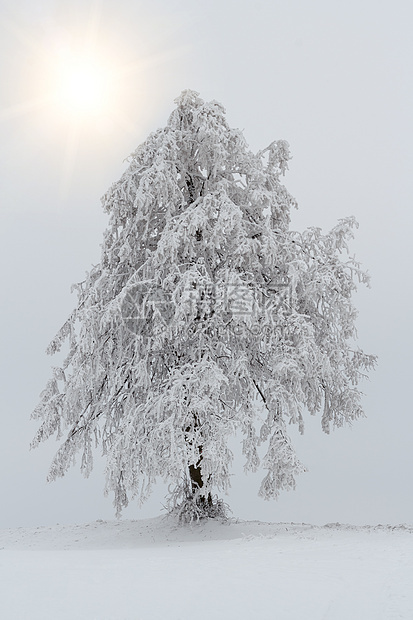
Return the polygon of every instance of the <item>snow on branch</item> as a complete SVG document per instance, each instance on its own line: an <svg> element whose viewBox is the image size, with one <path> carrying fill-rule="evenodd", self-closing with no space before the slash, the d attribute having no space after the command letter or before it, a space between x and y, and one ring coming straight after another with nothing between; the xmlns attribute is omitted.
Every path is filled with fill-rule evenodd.
<svg viewBox="0 0 413 620"><path fill-rule="evenodd" d="M69 352L47 385L32 416L42 421L32 446L54 435L66 437L51 466L49 480L63 475L80 452L82 472L87 476L93 465L93 445L100 446L106 461L106 492L113 492L117 514L133 498L144 502L159 477L171 482L171 503L183 515L221 515L223 506L216 502L214 492L229 489L232 456L227 439L240 431L246 470L267 470L259 492L264 498L276 498L282 490L294 489L296 477L306 469L296 457L286 426L295 423L303 433L306 414L319 415L323 431L351 423L363 414L359 384L375 366L376 358L355 347L357 314L352 298L358 283L369 284L368 275L350 254L349 244L358 225L353 217L344 218L326 235L316 226L300 232L290 230L290 211L298 205L279 180L287 172L290 155L288 142L278 139L256 155L250 151L241 131L228 127L224 109L218 102L204 102L196 91L183 91L165 127L153 133L129 158L129 167L101 200L109 221L103 237L101 259L75 288L78 298L77 306L47 349L55 355L68 340ZM263 460L259 456L259 445L267 446Z"/></svg>

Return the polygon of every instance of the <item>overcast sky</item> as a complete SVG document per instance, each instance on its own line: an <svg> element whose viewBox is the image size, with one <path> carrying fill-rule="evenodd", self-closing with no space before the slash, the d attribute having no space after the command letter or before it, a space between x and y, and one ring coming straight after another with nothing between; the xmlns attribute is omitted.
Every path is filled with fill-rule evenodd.
<svg viewBox="0 0 413 620"><path fill-rule="evenodd" d="M319 419L309 419L304 437L293 434L297 452L309 471L299 478L296 491L282 495L277 502L265 502L257 497L261 476L242 475L242 461L236 459L232 492L226 499L238 517L274 521L378 523L413 522L413 421L412 400L411 253L413 178L413 85L412 3L408 0L311 0L210 0L204 3L187 0L96 0L0 0L0 132L1 182L0 187L1 369L0 528L113 518L112 499L103 497L102 464L87 482L75 468L65 479L46 485L47 468L58 445L53 440L31 453L27 447L38 425L28 419L48 378L53 360L45 355L45 348L76 303L69 290L100 257L100 244L106 221L99 199L125 168L124 159L154 130L164 125L182 89L196 89L204 100L219 100L226 108L229 125L242 129L252 150L262 149L275 139L288 139L293 157L284 183L300 204L291 224L296 229L317 225L327 231L340 218L353 214L361 224L352 248L372 277L372 288L357 293L359 344L365 351L379 355L379 368L363 386L366 417L349 429L340 429L323 436ZM85 41L115 78L102 106L88 114L70 111L56 95L57 85L65 70L60 63L61 51L83 49ZM144 510L133 505L124 514L132 519L160 513L164 489L160 487Z"/></svg>

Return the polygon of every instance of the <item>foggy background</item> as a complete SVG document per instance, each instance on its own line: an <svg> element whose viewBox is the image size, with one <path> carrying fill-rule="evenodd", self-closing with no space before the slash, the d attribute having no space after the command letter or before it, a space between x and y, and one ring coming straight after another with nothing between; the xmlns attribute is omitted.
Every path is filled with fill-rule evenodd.
<svg viewBox="0 0 413 620"><path fill-rule="evenodd" d="M125 158L153 131L165 124L180 91L188 88L198 91L204 100L216 99L226 107L229 126L241 128L253 152L278 139L288 139L293 157L284 184L298 201L299 210L292 214L292 229L320 226L326 233L339 218L354 214L360 225L351 249L372 275L372 289L360 288L354 302L358 308L359 346L379 356L378 368L362 386L366 418L326 436L321 431L320 418L308 418L303 438L291 429L298 455L309 471L298 479L296 491L282 494L277 502L266 502L256 496L263 474L243 476L243 460L236 456L232 490L227 500L235 517L273 521L377 523L413 522L413 513L411 265L413 138L413 38L411 34L413 7L410 1L260 0L210 0L206 3L183 0L120 1L55 0L4 0L0 2L0 335L0 528L113 519L112 497L103 498L103 463L97 460L94 474L86 481L75 467L62 479L49 485L45 481L49 465L58 445L53 439L29 453L29 444L39 424L29 419L56 361L46 355L44 350L77 302L70 289L100 257L100 244L107 219L101 210L100 198L126 167ZM48 98L49 67L57 43L77 41L90 35L100 53L117 67L118 75L106 116L75 119ZM133 503L124 514L130 519L161 514L164 491L162 484L142 510ZM240 437L234 441L234 451L239 451Z"/></svg>

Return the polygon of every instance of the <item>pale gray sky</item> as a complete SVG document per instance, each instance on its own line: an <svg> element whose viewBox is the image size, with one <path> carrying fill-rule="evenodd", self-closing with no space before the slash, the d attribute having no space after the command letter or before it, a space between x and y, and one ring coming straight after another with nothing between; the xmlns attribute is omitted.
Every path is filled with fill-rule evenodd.
<svg viewBox="0 0 413 620"><path fill-rule="evenodd" d="M364 386L366 419L349 428L323 436L318 419L309 419L304 437L294 437L299 455L310 471L298 480L297 490L269 503L257 498L260 477L242 475L242 461L235 462L233 490L227 500L237 517L275 521L379 523L413 522L413 421L411 399L412 345L411 308L411 247L413 180L413 84L412 4L407 0L380 1L216 0L200 3L188 0L117 0L36 0L0 0L0 131L1 183L0 187L1 371L0 528L113 518L111 499L102 497L102 467L86 482L75 468L65 479L46 486L47 468L57 445L53 440L30 454L27 447L38 425L28 420L48 377L53 361L43 351L76 302L69 289L100 256L99 246L106 221L100 207L100 197L125 168L124 159L150 132L165 124L175 98L185 88L197 90L205 100L216 99L225 105L230 125L241 128L253 151L263 148L276 139L288 139L293 156L285 184L299 202L299 211L293 215L293 227L320 226L326 231L341 217L354 214L360 223L353 249L372 276L372 289L358 292L360 347L379 356L379 368ZM88 116L72 115L49 95L56 89L60 50L77 47L86 39L96 49L101 62L117 75L104 109ZM124 515L135 518L159 514L163 492L162 488L141 512L134 505Z"/></svg>

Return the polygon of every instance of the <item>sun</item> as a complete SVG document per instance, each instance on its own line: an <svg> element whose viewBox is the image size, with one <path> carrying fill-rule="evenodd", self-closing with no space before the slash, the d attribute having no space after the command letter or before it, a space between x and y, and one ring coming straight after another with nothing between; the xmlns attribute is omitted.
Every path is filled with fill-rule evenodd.
<svg viewBox="0 0 413 620"><path fill-rule="evenodd" d="M60 19L53 20L40 28L26 30L26 24L11 20L5 22L7 27L22 47L22 58L30 58L21 73L16 75L16 82L25 94L24 98L7 107L0 106L0 123L27 117L36 129L38 120L45 129L45 137L58 146L61 159L61 195L66 198L71 187L79 155L84 145L90 148L112 139L116 131L135 139L137 130L137 122L129 118L132 102L134 118L138 110L144 110L145 100L144 92L147 78L151 84L155 68L182 53L181 48L147 54L145 41L140 42L139 50L143 50L142 55L124 46L124 40L113 33L103 19L103 0L84 0L81 24L74 19L68 3L68 19L61 23Z"/></svg>
<svg viewBox="0 0 413 620"><path fill-rule="evenodd" d="M75 116L96 115L108 110L110 91L110 77L107 69L95 59L79 55L61 58L57 64L56 70L57 78L56 98L60 106Z"/></svg>

